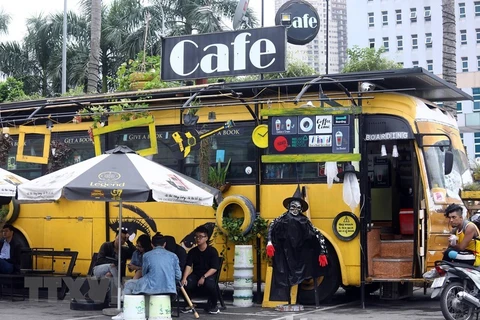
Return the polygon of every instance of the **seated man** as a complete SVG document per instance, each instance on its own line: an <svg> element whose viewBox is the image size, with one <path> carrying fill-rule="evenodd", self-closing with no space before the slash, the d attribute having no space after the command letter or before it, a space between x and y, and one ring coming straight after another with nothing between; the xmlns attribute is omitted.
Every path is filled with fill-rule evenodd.
<svg viewBox="0 0 480 320"><path fill-rule="evenodd" d="M112 277L115 284L117 284L118 270L117 263L118 265L118 252L121 247L121 271L120 276L124 278L126 267L126 260L132 258L132 255L135 250L135 246L129 240L129 235L126 230L121 229L121 232L117 232L115 240L111 242L106 242L102 244L98 253L97 258L93 272L94 276L99 277ZM128 247L123 246L127 242Z"/></svg>
<svg viewBox="0 0 480 320"><path fill-rule="evenodd" d="M125 295L138 294L147 294L151 295L156 294L176 294L176 282L181 279L181 273L177 256L165 249L166 243L166 238L160 234L158 232L152 239L153 250L146 252L143 256L142 272L143 276L139 279L133 279L126 282L124 292ZM111 318L115 320L123 319L123 313Z"/></svg>
<svg viewBox="0 0 480 320"><path fill-rule="evenodd" d="M5 224L2 229L3 241L0 242L0 274L10 274L15 273L20 271L21 252L21 248L20 244L16 242L13 238L14 230L13 226L9 224Z"/></svg>
<svg viewBox="0 0 480 320"><path fill-rule="evenodd" d="M186 265L181 282L182 285L186 286L186 290L189 296L190 295L199 288L204 290L208 296L208 305L206 311L212 314L216 314L220 312L217 305L218 296L217 289L217 285L215 279L216 272L220 268L219 263L219 258L217 250L213 247L208 245L209 238L208 231L205 227L199 226L194 231L195 235L195 239L197 246L192 249L188 252ZM185 313L193 311L188 308L181 311Z"/></svg>
<svg viewBox="0 0 480 320"><path fill-rule="evenodd" d="M179 264L181 272L183 273L186 264L187 256L186 250L181 246L177 244L175 239L173 236L165 235L166 241L166 246L165 248L169 251L176 254L179 260Z"/></svg>
<svg viewBox="0 0 480 320"><path fill-rule="evenodd" d="M451 225L454 229L454 233L450 237L450 245L444 253L443 260L449 261L460 262L476 266L480 266L480 253L476 249L475 238L480 236L478 228L474 223L463 218L463 210L461 206L457 204L450 204L445 211L445 216L448 218Z"/></svg>

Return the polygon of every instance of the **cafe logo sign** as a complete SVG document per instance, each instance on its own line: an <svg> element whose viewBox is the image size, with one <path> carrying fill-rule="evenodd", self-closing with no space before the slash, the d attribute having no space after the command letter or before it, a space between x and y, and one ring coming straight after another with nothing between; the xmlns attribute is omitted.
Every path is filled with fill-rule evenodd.
<svg viewBox="0 0 480 320"><path fill-rule="evenodd" d="M309 2L301 0L290 0L281 6L277 12L275 18L275 25L282 25L282 15L289 14L290 16L290 24L287 28L287 42L297 45L304 45L312 41L318 34L320 27L320 19L316 10Z"/></svg>
<svg viewBox="0 0 480 320"><path fill-rule="evenodd" d="M162 57L161 76L162 80L173 80L194 79L210 77L231 76L250 74L281 72L285 71L286 49L286 36L285 27L274 27L205 34L163 38L162 43Z"/></svg>

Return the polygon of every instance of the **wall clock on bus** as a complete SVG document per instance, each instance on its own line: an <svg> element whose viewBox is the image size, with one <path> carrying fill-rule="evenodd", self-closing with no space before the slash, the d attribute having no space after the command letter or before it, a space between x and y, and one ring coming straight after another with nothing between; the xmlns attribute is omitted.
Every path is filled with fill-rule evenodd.
<svg viewBox="0 0 480 320"><path fill-rule="evenodd" d="M254 129L252 133L252 138L253 142L257 147L262 148L267 148L268 146L268 125L264 124L260 125L259 125L255 128Z"/></svg>

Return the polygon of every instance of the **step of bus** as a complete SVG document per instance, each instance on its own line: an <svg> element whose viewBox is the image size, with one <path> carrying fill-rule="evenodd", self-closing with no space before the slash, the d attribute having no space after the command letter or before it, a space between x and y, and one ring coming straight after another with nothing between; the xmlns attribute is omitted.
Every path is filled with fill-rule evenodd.
<svg viewBox="0 0 480 320"><path fill-rule="evenodd" d="M372 263L373 261L373 273L372 277L377 278L386 278L384 279L393 278L403 278L412 276L412 272L413 258L386 258L377 256L373 258Z"/></svg>
<svg viewBox="0 0 480 320"><path fill-rule="evenodd" d="M413 251L414 253L413 247L414 245L413 240L380 240L380 256L383 258L396 258L413 257Z"/></svg>

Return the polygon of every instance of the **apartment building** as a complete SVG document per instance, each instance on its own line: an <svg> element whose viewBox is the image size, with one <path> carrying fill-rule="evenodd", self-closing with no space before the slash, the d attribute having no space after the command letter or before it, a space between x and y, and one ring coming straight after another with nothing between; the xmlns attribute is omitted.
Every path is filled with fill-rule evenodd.
<svg viewBox="0 0 480 320"><path fill-rule="evenodd" d="M329 31L328 42L329 40L328 55L329 64L328 67L328 73L336 73L340 72L344 65L346 60L347 38L347 23L346 0L309 0L308 2L317 9L320 19L320 28L317 37L309 43L305 45L298 45L288 44L287 49L287 53L289 57L305 62L314 68L317 73L322 74L326 74L326 52L327 6L328 8L329 22L328 27ZM277 12L282 5L289 0L275 0L275 12Z"/></svg>
<svg viewBox="0 0 480 320"><path fill-rule="evenodd" d="M442 41L443 37L442 20L442 1L438 0L347 0L348 30L348 46L373 47L378 48L382 46L387 50L385 55L409 68L417 66L425 68L429 71L441 76L442 70ZM457 103L457 118L469 159L480 158L480 0L456 0L455 5L457 50L456 51L457 73L457 86L474 97L474 101L463 101Z"/></svg>

